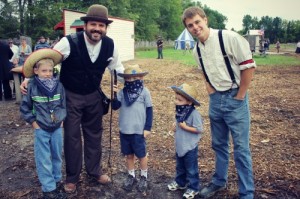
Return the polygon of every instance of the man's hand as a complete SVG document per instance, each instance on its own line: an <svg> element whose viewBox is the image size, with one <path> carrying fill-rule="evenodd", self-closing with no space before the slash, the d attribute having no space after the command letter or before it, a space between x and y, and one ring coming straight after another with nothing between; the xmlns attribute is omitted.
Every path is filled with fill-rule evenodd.
<svg viewBox="0 0 300 199"><path fill-rule="evenodd" d="M27 86L29 81L30 80L25 78L23 82L22 82L20 86L21 92L22 94L26 95L27 93Z"/></svg>

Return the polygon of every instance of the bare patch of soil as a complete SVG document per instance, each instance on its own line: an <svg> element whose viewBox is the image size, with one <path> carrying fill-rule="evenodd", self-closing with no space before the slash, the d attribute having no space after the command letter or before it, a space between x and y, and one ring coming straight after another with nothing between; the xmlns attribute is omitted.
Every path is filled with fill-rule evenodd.
<svg viewBox="0 0 300 199"><path fill-rule="evenodd" d="M134 189L130 194L121 188L122 183L126 176L125 161L120 153L117 123L118 112L113 112L113 124L111 158L111 166L108 165L109 148L110 144L109 133L109 115L104 116L103 155L103 170L112 176L113 183L108 186L98 185L88 179L84 170L78 188L78 195L72 198L105 198L109 199L128 198L151 198L156 199L163 198L176 199L182 198L182 191L168 192L166 186L174 177L175 173L174 144L174 138L170 130L174 117L173 91L167 87L174 85L179 85L185 82L195 84L199 89L201 106L199 110L204 117L206 133L199 145L199 162L200 176L202 185L208 184L214 171L214 154L211 148L211 144L208 113L208 98L204 86L203 80L198 70L193 67L188 67L177 62L168 60L145 59L128 62L124 65L136 63L149 72L145 79L145 84L151 92L154 108L154 121L153 132L147 141L149 160L149 189L145 196ZM249 92L252 117L251 132L251 145L256 189L255 198L300 198L300 167L299 134L300 110L299 106L300 92L300 60L298 67L258 67ZM0 104L0 193L0 198L41 198L42 194L40 188L35 169L33 149L33 137L31 127L21 120L19 115L19 105L12 101L7 102L3 101ZM238 179L234 165L232 147L231 158L228 175L228 185L227 189L217 194L214 198L238 198ZM105 74L103 84L108 94L109 88L109 75Z"/></svg>

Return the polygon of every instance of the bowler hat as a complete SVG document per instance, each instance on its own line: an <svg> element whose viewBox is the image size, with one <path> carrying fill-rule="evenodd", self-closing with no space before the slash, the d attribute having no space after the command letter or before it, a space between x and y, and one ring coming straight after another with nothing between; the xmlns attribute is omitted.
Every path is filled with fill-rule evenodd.
<svg viewBox="0 0 300 199"><path fill-rule="evenodd" d="M99 21L108 24L112 23L113 21L108 19L108 11L106 7L102 5L95 4L91 6L90 6L87 12L86 16L81 17L80 19L85 22L90 21Z"/></svg>
<svg viewBox="0 0 300 199"><path fill-rule="evenodd" d="M49 49L45 48L46 49L40 49L36 51L29 55L29 56L25 61L24 65L23 66L23 72L24 76L28 78L33 76L34 74L34 67L37 62L43 59L47 59L48 58L53 60L54 64L54 66L58 64L62 61L63 57L63 55L59 52L53 49Z"/></svg>
<svg viewBox="0 0 300 199"><path fill-rule="evenodd" d="M200 106L200 105L199 101L196 100L198 93L195 87L185 83L184 83L180 86L171 86L172 89L177 93L181 95L193 103L194 105L199 106Z"/></svg>

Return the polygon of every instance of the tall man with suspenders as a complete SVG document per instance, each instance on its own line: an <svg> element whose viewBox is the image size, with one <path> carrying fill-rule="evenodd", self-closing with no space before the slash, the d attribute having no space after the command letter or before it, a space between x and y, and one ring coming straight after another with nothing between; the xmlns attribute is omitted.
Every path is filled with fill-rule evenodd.
<svg viewBox="0 0 300 199"><path fill-rule="evenodd" d="M238 176L239 194L240 198L246 199L254 197L254 185L251 154L249 146L250 122L250 116L249 103L247 91L251 83L256 65L253 59L248 42L241 36L233 31L222 30L216 30L208 27L208 20L203 10L198 7L190 7L185 10L182 16L182 21L185 26L193 36L197 37L199 41L193 51L194 57L203 73L205 79L206 88L209 95L209 114L211 127L212 147L215 152L215 171L210 184L202 189L200 192L201 197L207 198L213 195L218 191L225 189L228 176L229 154L229 136L231 132L234 148L234 158Z"/></svg>

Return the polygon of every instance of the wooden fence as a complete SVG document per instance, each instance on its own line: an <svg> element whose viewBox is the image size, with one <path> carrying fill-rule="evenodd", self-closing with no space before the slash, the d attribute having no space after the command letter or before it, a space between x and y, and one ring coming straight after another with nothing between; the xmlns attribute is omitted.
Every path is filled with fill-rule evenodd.
<svg viewBox="0 0 300 199"><path fill-rule="evenodd" d="M158 47L156 45L156 41L135 41L135 49L141 49L154 48ZM165 46L163 47L174 47L174 44L175 42L171 40L166 40L168 41L164 41L163 45Z"/></svg>

